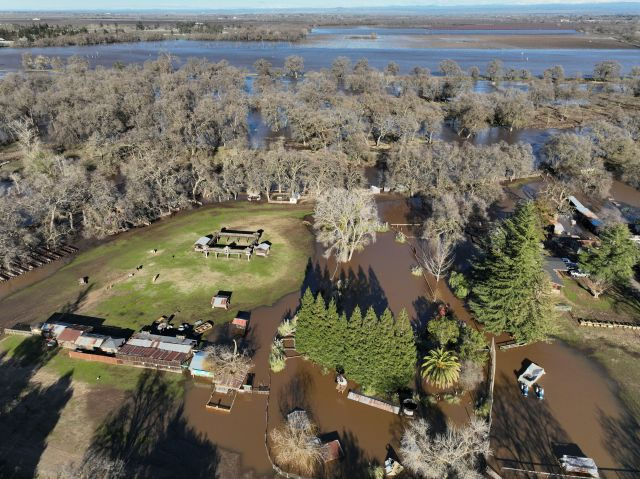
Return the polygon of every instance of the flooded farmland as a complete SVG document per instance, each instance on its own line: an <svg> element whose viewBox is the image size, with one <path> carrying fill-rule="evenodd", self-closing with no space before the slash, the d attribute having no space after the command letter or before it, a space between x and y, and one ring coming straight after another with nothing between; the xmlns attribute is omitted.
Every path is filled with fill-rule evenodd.
<svg viewBox="0 0 640 479"><path fill-rule="evenodd" d="M498 352L492 436L495 468L508 467L546 471L554 470L558 451L574 451L578 448L602 466L602 478L633 478L626 470L639 465L638 459L621 440L637 441L628 426L632 420L620 399L615 386L600 367L579 352L558 341ZM334 373L329 371L324 374L319 367L301 358L288 359L285 371L269 376L268 365L269 346L281 319L290 316L297 306L300 292L285 297L272 307L259 308L251 313L253 328L248 335L248 344L255 349L255 384L270 384L271 396L240 395L230 413L208 411L204 408L210 389L195 386L187 388L186 415L191 425L224 450L232 451L236 466L254 477L270 476L272 472L263 439L266 430L282 423L285 414L295 408L302 408L308 411L322 434L337 434L345 449L345 459L333 473L338 477L357 477L357 471L364 465L383 462L390 448L396 451L405 419L349 400L335 389ZM405 308L416 328L422 330L434 311L430 297L435 285L410 274L409 269L415 260L408 245L396 243L393 232L379 234L375 243L356 255L351 263L336 270L335 263L322 258L322 247L318 243L303 286L321 287L332 276L346 285L342 299L345 309L358 305L379 310L389 307L395 314ZM541 365L548 371L541 381L547 393L545 401L522 397L517 386L516 375L529 360ZM464 397L460 405L441 402L423 412L437 428L448 422L463 424L473 413L472 397ZM410 222L411 210L403 198L382 197L378 203L384 221L405 224ZM473 325L473 321L461 301L454 297L444 284L440 284L437 293L441 301L449 304L459 318ZM608 444L620 444L612 449Z"/></svg>
<svg viewBox="0 0 640 479"><path fill-rule="evenodd" d="M354 61L367 57L371 66L381 69L391 61L396 62L404 73L417 66L426 67L436 72L441 59L454 58L465 70L474 65L484 66L494 58L502 60L507 68L527 69L536 75L557 64L563 65L567 74L590 73L594 64L605 59L619 61L627 71L637 63L637 50L621 43L587 39L571 30L480 30L476 31L378 28L372 29L325 28L313 31L305 41L300 43L246 41L248 42L175 40L101 45L28 48L0 48L0 71L18 71L23 53L63 58L78 56L86 58L92 66L112 66L115 62L138 63L155 59L161 53L166 52L182 61L194 57L215 61L226 60L234 66L251 68L256 60L264 58L281 68L286 56L295 55L304 56L306 70L328 68L336 57L345 56ZM375 39L371 38L371 32L376 34Z"/></svg>

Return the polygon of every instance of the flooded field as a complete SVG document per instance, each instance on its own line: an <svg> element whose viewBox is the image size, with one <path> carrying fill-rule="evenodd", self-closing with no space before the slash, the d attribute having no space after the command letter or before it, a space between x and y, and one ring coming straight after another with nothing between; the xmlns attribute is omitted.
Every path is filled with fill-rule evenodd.
<svg viewBox="0 0 640 479"><path fill-rule="evenodd" d="M577 447L601 466L604 478L630 478L634 475L625 471L637 468L640 463L633 449L622 444L640 444L633 429L628 427L633 421L620 399L615 386L600 367L580 353L559 342L498 352L492 436L496 468L508 467L549 471L556 467L555 457L558 451L575 451ZM240 395L231 413L211 412L203 408L210 392L204 387L192 387L187 390L186 409L189 422L222 449L233 451L239 468L258 477L272 473L264 442L266 410L269 430L281 423L285 414L296 407L307 410L323 434L337 434L345 447L346 458L334 472L337 477L355 477L363 465L383 462L389 448L397 449L405 419L350 401L335 389L334 373L323 374L319 367L300 358L289 359L283 372L269 376L267 368L268 347L281 318L289 316L297 305L299 293L292 293L270 308L259 308L252 313L253 328L248 335L248 344L255 348L256 384L271 384L269 403L263 395ZM395 314L405 308L417 328L421 329L433 313L431 291L435 286L411 275L408 270L415 261L407 245L397 244L391 232L378 235L377 242L355 256L351 264L336 270L334 262L322 258L322 247L318 244L303 286L321 287L332 275L346 285L343 301L346 310L355 305L381 310L388 306ZM522 397L517 387L516 375L529 360L544 366L547 372L541 381L547 393L545 401ZM460 405L440 403L426 412L435 425L441 426L448 421L463 425L473 412L471 397L465 397ZM379 204L382 217L390 223L410 223L411 210L403 199L383 196ZM444 284L440 284L437 295L450 305L459 318L473 324L471 317L460 301L453 296ZM613 443L620 446L614 449L608 446Z"/></svg>
<svg viewBox="0 0 640 479"><path fill-rule="evenodd" d="M610 383L603 369L579 353L558 341L550 344L540 343L522 348L498 352L493 422L491 433L495 459L499 466L548 472L559 472L556 458L563 454L579 455L594 458L603 478L629 478L638 477L636 470L640 464L640 439L635 421L631 418L619 399L615 386ZM545 390L545 401L539 401L532 395L526 398L521 395L517 383L517 377L531 360L547 371L540 381ZM508 473L502 477L522 477L522 474Z"/></svg>
<svg viewBox="0 0 640 479"><path fill-rule="evenodd" d="M337 56L346 56L354 62L363 57L368 59L371 66L381 69L391 61L396 62L404 73L417 66L426 67L437 73L439 61L453 57L465 70L474 65L482 67L495 58L502 60L507 68L525 68L539 76L547 67L562 64L567 74L590 73L595 63L606 59L619 61L627 72L637 63L638 51L618 42L588 41L571 31L551 34L544 30L486 30L480 31L434 30L429 32L419 29L317 29L303 43L273 42L236 42L175 40L101 45L35 48L0 48L0 72L19 70L23 53L65 58L80 56L86 58L92 66L112 66L115 62L138 63L154 59L164 51L182 61L192 57L203 58L213 61L225 60L238 67L251 68L257 59L264 58L281 68L286 57L293 54L304 57L306 70L328 68ZM376 38L361 39L375 32ZM545 42L545 38L556 39Z"/></svg>

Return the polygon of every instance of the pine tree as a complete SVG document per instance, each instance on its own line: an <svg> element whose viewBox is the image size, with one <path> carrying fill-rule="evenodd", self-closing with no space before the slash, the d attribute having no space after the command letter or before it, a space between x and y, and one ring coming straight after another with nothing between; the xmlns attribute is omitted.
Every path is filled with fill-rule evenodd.
<svg viewBox="0 0 640 479"><path fill-rule="evenodd" d="M340 315L334 301L326 305L320 294L314 299L312 294L307 291L301 301L296 334L296 346L299 352L315 362L331 370L339 366L343 368L347 377L357 382L368 393L386 393L408 384L415 372L416 350L413 332L406 313L402 312L396 322L391 312L387 309L379 319L371 307L363 318L360 309L356 307L348 320L344 314Z"/></svg>
<svg viewBox="0 0 640 479"><path fill-rule="evenodd" d="M633 274L633 268L638 260L638 247L631 241L629 229L626 224L618 224L604 229L600 235L600 244L590 248L580 254L579 259L580 268L591 275L584 281L596 299L604 292L613 285L626 285Z"/></svg>
<svg viewBox="0 0 640 479"><path fill-rule="evenodd" d="M473 287L471 306L478 320L483 323L488 331L497 334L507 330L518 342L530 342L544 339L551 330L554 316L550 293L551 293L549 278L544 271L541 241L543 237L537 212L532 202L526 202L518 205L512 218L505 221L491 236L485 257L475 265L476 282Z"/></svg>
<svg viewBox="0 0 640 479"><path fill-rule="evenodd" d="M395 320L394 327L394 346L395 351L393 355L394 360L393 369L391 373L392 384L395 388L406 385L414 377L417 354L415 339L413 329L406 311L403 309Z"/></svg>
<svg viewBox="0 0 640 479"><path fill-rule="evenodd" d="M312 311L315 299L309 288L307 289L304 294L301 300L301 305L297 314L296 337L296 348L298 352L305 355L309 355L310 349L312 349L313 339L315 332L313 322Z"/></svg>

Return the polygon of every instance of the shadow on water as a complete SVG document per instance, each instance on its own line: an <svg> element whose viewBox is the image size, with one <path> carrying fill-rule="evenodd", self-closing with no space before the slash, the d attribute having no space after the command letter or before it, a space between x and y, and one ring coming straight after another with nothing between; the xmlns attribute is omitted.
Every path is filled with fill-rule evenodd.
<svg viewBox="0 0 640 479"><path fill-rule="evenodd" d="M491 435L495 458L499 466L559 473L555 452L556 444L569 444L569 437L554 417L546 401L539 401L522 396L511 378L506 377L505 373L500 373L500 378L496 380L496 385L494 395L495 399Z"/></svg>
<svg viewBox="0 0 640 479"><path fill-rule="evenodd" d="M37 467L43 453L47 446L47 438L55 427L65 406L72 396L71 373L67 373L48 386L30 382L39 369L45 365L55 353L45 349L40 337L29 337L17 346L9 359L4 352L0 357L0 437L0 477L17 478L29 478L37 476Z"/></svg>
<svg viewBox="0 0 640 479"><path fill-rule="evenodd" d="M313 294L320 293L326 300L335 299L339 309L349 317L357 305L363 313L371 307L380 316L389 305L386 295L373 269L369 267L366 272L360 265L357 270L351 269L341 269L331 281L332 274L326 266L321 266L319 262L313 263L309 258L301 290L302 295L309 288Z"/></svg>
<svg viewBox="0 0 640 479"><path fill-rule="evenodd" d="M615 460L618 467L614 468L599 468L604 471L611 471L618 476L612 476L622 479L628 479L640 477L640 436L638 432L640 429L640 425L637 420L627 411L620 417L616 418L612 417L604 411L598 408L598 412L599 420L605 435L604 439L612 456Z"/></svg>
<svg viewBox="0 0 640 479"><path fill-rule="evenodd" d="M209 478L214 476L218 467L219 459L217 447L188 426L183 414L183 405L175 386L168 383L163 374L158 372L145 371L140 377L135 389L131 391L122 407L111 414L96 431L85 460L96 456L125 462L125 477L180 477Z"/></svg>

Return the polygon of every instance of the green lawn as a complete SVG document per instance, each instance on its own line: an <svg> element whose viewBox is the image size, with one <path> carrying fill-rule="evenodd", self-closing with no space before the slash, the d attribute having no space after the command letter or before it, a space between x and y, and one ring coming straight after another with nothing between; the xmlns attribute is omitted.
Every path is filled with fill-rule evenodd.
<svg viewBox="0 0 640 479"><path fill-rule="evenodd" d="M66 350L60 349L53 351L45 351L43 347L43 341L41 337L7 336L0 341L0 351L6 354L3 360L8 361L14 359L20 365L33 367L37 369L41 368L58 376L70 375L73 380L100 387L111 387L126 390L131 390L135 388L143 369L117 365L111 365L95 362L79 360L70 358ZM167 380L176 385L182 380L182 376L178 374L166 373L165 376Z"/></svg>
<svg viewBox="0 0 640 479"><path fill-rule="evenodd" d="M607 319L624 321L627 320L635 321L640 315L640 302L638 293L629 287L615 287L610 289L596 300L587 290L578 284L575 280L568 278L564 278L564 287L562 291L565 297L576 307L575 314L586 318L592 317L596 318L601 316Z"/></svg>
<svg viewBox="0 0 640 479"><path fill-rule="evenodd" d="M301 219L309 212L303 208L249 203L235 203L218 207L206 207L159 222L149 227L125 233L116 239L82 253L69 264L51 276L0 301L0 318L24 322L44 321L54 312L69 312L103 318L104 324L137 330L162 315L177 313L176 322L192 322L200 320L228 321L239 309L252 309L258 306L271 304L284 295L300 287L314 240ZM213 233L223 227L264 230L262 239L273 243L269 258L255 257L251 260L205 258L202 254L193 251L193 243L200 236ZM210 299L219 290L232 291L232 308L228 311L210 309ZM88 286L78 286L77 281L80 276L89 276ZM156 283L151 280L159 273Z"/></svg>

